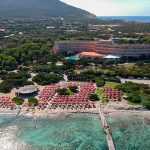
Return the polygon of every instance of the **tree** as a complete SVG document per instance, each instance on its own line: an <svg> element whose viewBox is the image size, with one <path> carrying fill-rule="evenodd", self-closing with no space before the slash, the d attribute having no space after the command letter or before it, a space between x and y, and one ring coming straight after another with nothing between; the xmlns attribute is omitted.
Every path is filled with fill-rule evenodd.
<svg viewBox="0 0 150 150"><path fill-rule="evenodd" d="M13 101L18 105L22 105L24 103L24 99L17 97L15 97L11 100Z"/></svg>
<svg viewBox="0 0 150 150"><path fill-rule="evenodd" d="M105 85L105 80L104 80L100 78L95 78L95 80L97 87L101 87Z"/></svg>
<svg viewBox="0 0 150 150"><path fill-rule="evenodd" d="M0 83L0 92L2 93L6 93L10 92L12 87L10 87L12 86L8 83L2 82L4 83Z"/></svg>
<svg viewBox="0 0 150 150"><path fill-rule="evenodd" d="M59 88L58 90L57 88L57 93L60 95L69 95L69 92L67 88Z"/></svg>
<svg viewBox="0 0 150 150"><path fill-rule="evenodd" d="M0 66L1 66L7 70L10 70L15 69L16 65L17 67L17 62L15 58L10 55L0 54Z"/></svg>
<svg viewBox="0 0 150 150"><path fill-rule="evenodd" d="M38 104L38 99L32 97L28 99L28 102L29 106L37 106Z"/></svg>
<svg viewBox="0 0 150 150"><path fill-rule="evenodd" d="M12 72L4 74L6 73L2 72L2 79L5 81L2 83L0 83L0 91L4 93L9 92L10 92L10 90L14 87L18 87L26 85L30 85L34 83L33 82L26 80L31 76L25 72L20 72L16 73Z"/></svg>
<svg viewBox="0 0 150 150"><path fill-rule="evenodd" d="M97 94L91 94L89 97L90 100L93 101L99 101L100 100Z"/></svg>
<svg viewBox="0 0 150 150"><path fill-rule="evenodd" d="M70 86L69 89L74 93L76 93L78 89L78 87L76 86Z"/></svg>
<svg viewBox="0 0 150 150"><path fill-rule="evenodd" d="M60 81L61 77L60 75L54 74L47 74L41 73L39 74L34 77L33 78L32 80L38 84L41 85L47 85L53 83L58 83Z"/></svg>

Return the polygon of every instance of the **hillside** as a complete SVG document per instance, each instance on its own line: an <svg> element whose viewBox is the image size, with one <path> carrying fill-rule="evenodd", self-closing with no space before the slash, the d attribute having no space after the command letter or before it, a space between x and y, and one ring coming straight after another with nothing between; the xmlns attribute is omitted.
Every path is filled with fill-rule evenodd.
<svg viewBox="0 0 150 150"><path fill-rule="evenodd" d="M81 9L76 8L72 6L68 5L64 3L59 0L0 0L0 17L3 18L19 18L28 17L32 18L49 17L58 17L75 18L95 18L95 15Z"/></svg>

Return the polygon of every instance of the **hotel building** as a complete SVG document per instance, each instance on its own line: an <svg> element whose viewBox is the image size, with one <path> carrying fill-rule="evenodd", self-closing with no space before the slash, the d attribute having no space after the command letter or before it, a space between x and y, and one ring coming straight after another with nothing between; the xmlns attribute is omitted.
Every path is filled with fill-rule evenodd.
<svg viewBox="0 0 150 150"><path fill-rule="evenodd" d="M59 41L55 42L53 49L53 52L56 53L61 53L69 51L78 52L95 52L100 54L109 55L123 56L132 57L138 57L142 55L150 55L150 44L117 44L110 40L104 41L106 40L103 40L99 41Z"/></svg>

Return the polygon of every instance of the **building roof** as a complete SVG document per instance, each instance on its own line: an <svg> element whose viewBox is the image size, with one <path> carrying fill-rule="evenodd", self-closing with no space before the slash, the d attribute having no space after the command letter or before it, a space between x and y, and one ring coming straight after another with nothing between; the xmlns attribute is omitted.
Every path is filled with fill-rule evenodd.
<svg viewBox="0 0 150 150"><path fill-rule="evenodd" d="M23 94L30 94L35 92L39 89L34 85L27 85L29 86L25 86L18 89L18 93Z"/></svg>
<svg viewBox="0 0 150 150"><path fill-rule="evenodd" d="M106 55L93 52L84 52L80 53L81 56L85 56L94 57L102 57L106 56Z"/></svg>

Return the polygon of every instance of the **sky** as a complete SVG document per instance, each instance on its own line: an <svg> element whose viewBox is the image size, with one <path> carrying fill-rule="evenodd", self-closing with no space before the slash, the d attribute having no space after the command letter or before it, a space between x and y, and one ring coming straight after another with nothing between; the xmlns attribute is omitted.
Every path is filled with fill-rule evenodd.
<svg viewBox="0 0 150 150"><path fill-rule="evenodd" d="M70 5L86 10L98 16L150 16L150 0L60 0Z"/></svg>

